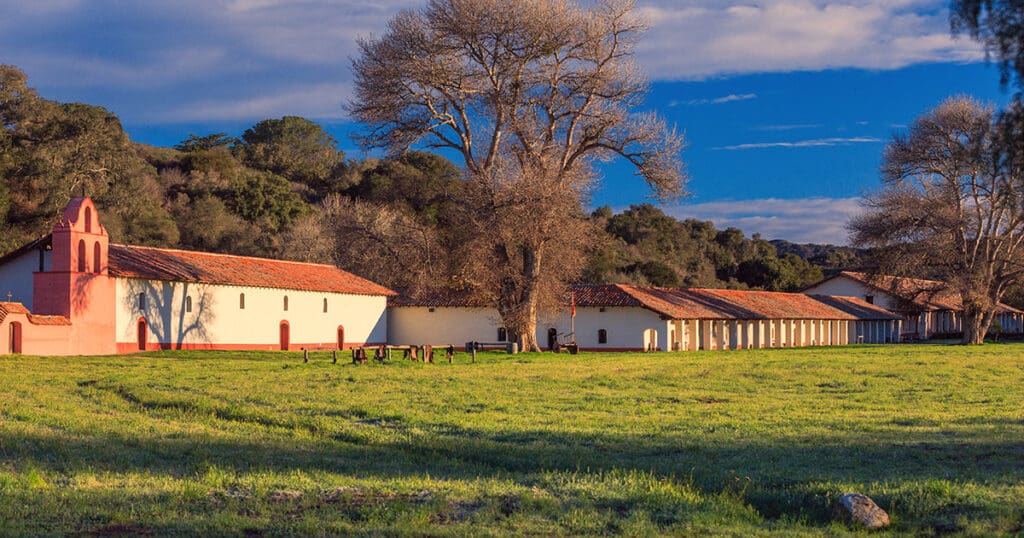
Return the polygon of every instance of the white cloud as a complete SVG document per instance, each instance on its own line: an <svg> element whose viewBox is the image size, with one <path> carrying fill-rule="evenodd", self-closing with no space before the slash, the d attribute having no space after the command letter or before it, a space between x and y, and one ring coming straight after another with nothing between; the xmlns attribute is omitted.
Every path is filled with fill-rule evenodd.
<svg viewBox="0 0 1024 538"><path fill-rule="evenodd" d="M760 131L784 131L819 128L822 127L822 124L776 124L774 125L767 125L751 127L751 130Z"/></svg>
<svg viewBox="0 0 1024 538"><path fill-rule="evenodd" d="M741 229L748 235L759 233L764 239L783 239L798 243L827 243L843 245L848 242L845 226L850 217L860 212L859 198L832 198L817 197L798 199L781 199L777 198L708 202L682 205L668 209L667 213L681 219L692 218L713 221L718 228L733 227Z"/></svg>
<svg viewBox="0 0 1024 538"><path fill-rule="evenodd" d="M121 93L119 98L139 103L114 110L133 121L131 106L142 110L160 104L207 107L210 99L224 100L234 87L264 94L244 97L235 110L267 110L273 115L298 112L291 109L269 109L270 103L291 104L279 96L315 92L314 87L352 85L348 60L358 54L356 38L382 34L389 19L402 9L422 7L424 0L181 0L177 2L83 2L79 0L0 0L0 46L4 62L21 66L43 93L74 95L77 88L92 88ZM699 79L741 73L848 68L890 69L923 62L980 60L984 56L972 39L951 40L944 3L937 0L688 0L639 0L638 10L652 28L638 43L638 58L652 80ZM720 104L757 98L756 93L739 93L675 104ZM332 99L339 103L350 96L342 93Z"/></svg>
<svg viewBox="0 0 1024 538"><path fill-rule="evenodd" d="M949 33L948 13L941 2L894 0L769 0L748 4L715 0L697 0L684 6L675 0L650 0L641 4L640 10L652 29L640 43L640 56L651 77L657 79L698 79L727 74L844 68L891 69L924 62L977 61L983 57L980 47L968 38L954 40Z"/></svg>
<svg viewBox="0 0 1024 538"><path fill-rule="evenodd" d="M743 94L730 94L725 96L714 98L695 99L684 102L688 106L716 105L739 101L743 101L755 99L759 96L755 93L747 93ZM673 107L678 105L679 101L674 101L669 104Z"/></svg>
<svg viewBox="0 0 1024 538"><path fill-rule="evenodd" d="M739 150L773 148L796 148L819 147L826 147L864 143L882 143L881 139L873 137L850 137L846 138L834 137L829 138L825 138L794 141L788 141L757 143L750 143L735 145L715 147L714 150L728 150L732 151Z"/></svg>
<svg viewBox="0 0 1024 538"><path fill-rule="evenodd" d="M257 118L263 119L288 115L297 115L318 120L343 118L342 96L348 95L350 88L345 82L337 84L321 84L275 94L267 94L246 98L230 98L219 100L206 100L191 102L166 112L157 112L149 119L174 123L214 120L247 120Z"/></svg>

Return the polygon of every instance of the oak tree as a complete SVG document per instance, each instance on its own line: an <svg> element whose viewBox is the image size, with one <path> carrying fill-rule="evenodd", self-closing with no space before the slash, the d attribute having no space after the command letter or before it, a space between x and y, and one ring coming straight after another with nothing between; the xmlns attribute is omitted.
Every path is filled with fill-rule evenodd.
<svg viewBox="0 0 1024 538"><path fill-rule="evenodd" d="M634 113L648 85L633 61L634 47L643 30L630 0L602 0L586 6L563 0L430 0L422 10L401 12L390 21L383 36L360 40L360 53L353 63L356 94L348 109L366 128L362 144L401 153L415 144L458 154L466 174L462 224L473 253L463 255L468 264L462 281L487 298L497 308L506 327L519 336L522 349L537 349L535 334L538 308L558 300L570 269L580 272L584 264L558 262L580 258L580 243L587 237L580 205L594 185L593 162L620 156L632 164L659 199L675 199L684 193L685 179L680 158L682 138L651 113Z"/></svg>
<svg viewBox="0 0 1024 538"><path fill-rule="evenodd" d="M961 298L964 314L963 344L981 344L999 303L1010 286L1021 281L1024 275L1024 168L1007 148L1001 130L997 129L993 111L970 99L961 97L950 99L913 122L908 133L895 136L884 152L883 190L866 197L863 203L865 212L851 220L849 226L854 244L875 249L875 267L877 272L929 277L946 283L947 289L923 290L928 293L953 292Z"/></svg>

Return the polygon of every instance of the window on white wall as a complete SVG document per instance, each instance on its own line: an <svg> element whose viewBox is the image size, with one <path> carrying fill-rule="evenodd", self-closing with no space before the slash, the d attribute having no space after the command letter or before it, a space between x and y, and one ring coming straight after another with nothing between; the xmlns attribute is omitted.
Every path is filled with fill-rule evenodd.
<svg viewBox="0 0 1024 538"><path fill-rule="evenodd" d="M245 309L245 295L244 293L240 293L239 302L239 308L241 309Z"/></svg>
<svg viewBox="0 0 1024 538"><path fill-rule="evenodd" d="M185 310L188 314L192 312L192 299L190 296L186 296L185 301Z"/></svg>
<svg viewBox="0 0 1024 538"><path fill-rule="evenodd" d="M503 327L497 329L497 341L500 342L505 342L507 339L507 329Z"/></svg>
<svg viewBox="0 0 1024 538"><path fill-rule="evenodd" d="M602 344L606 344L607 342L607 330L605 329L600 329L598 332L598 343Z"/></svg>
<svg viewBox="0 0 1024 538"><path fill-rule="evenodd" d="M328 312L328 301L326 297L323 300L323 312L326 313Z"/></svg>
<svg viewBox="0 0 1024 538"><path fill-rule="evenodd" d="M138 305L140 310L145 310L146 306L146 296L144 292L138 294Z"/></svg>
<svg viewBox="0 0 1024 538"><path fill-rule="evenodd" d="M283 299L283 309L284 311L288 311L289 307L289 300L288 296L284 296Z"/></svg>

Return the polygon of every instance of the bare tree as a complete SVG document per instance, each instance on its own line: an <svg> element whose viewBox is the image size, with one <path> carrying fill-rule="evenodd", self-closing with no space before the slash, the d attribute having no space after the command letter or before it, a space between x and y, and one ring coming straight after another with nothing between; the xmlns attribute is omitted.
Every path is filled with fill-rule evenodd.
<svg viewBox="0 0 1024 538"><path fill-rule="evenodd" d="M897 135L886 149L882 169L884 189L864 199L865 212L849 223L853 243L877 249L876 268L885 272L934 278L948 283L949 289L961 296L964 312L964 344L980 344L1008 287L1024 278L1024 175L1019 161L1011 158L992 110L967 97L949 99L914 122L906 135Z"/></svg>
<svg viewBox="0 0 1024 538"><path fill-rule="evenodd" d="M435 230L423 224L399 208L385 204L355 200L330 194L317 208L313 214L303 218L285 234L283 252L293 260L332 264L370 279L385 286L415 294L438 280L446 268Z"/></svg>
<svg viewBox="0 0 1024 538"><path fill-rule="evenodd" d="M478 281L495 287L480 292L492 298L506 325L517 334L524 349L537 349L535 334L536 314L545 278L557 278L543 271L555 240L551 234L577 227L570 222L579 214L578 204L592 179L592 161L620 156L632 163L659 199L675 199L684 193L685 180L679 155L683 139L652 114L631 114L648 87L631 58L636 40L644 29L632 13L632 0L602 0L587 8L566 0L430 0L423 10L402 12L390 21L384 36L360 41L361 54L353 63L357 96L349 106L354 117L368 126L363 145L400 152L419 142L429 148L453 150L463 157L468 182L478 187L467 189L468 202L480 204L466 229L487 234L489 244L482 253L496 271L491 278ZM514 209L514 216L501 218L530 226L535 235L516 234L512 228L478 226L484 214L507 214ZM548 212L546 207L559 195L576 204L576 211ZM559 241L564 248L573 249L572 241ZM538 193L537 180L549 190Z"/></svg>

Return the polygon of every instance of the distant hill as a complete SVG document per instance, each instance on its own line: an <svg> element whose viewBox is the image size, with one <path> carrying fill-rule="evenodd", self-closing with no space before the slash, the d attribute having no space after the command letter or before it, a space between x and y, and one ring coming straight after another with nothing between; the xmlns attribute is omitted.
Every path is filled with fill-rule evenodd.
<svg viewBox="0 0 1024 538"><path fill-rule="evenodd" d="M832 273L844 270L859 269L862 265L863 250L851 247L826 244L799 244L777 239L769 241L776 249L779 256L787 254L793 254L820 268L827 273Z"/></svg>

